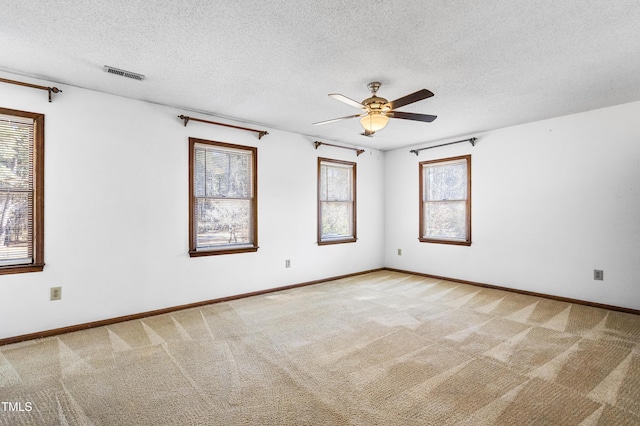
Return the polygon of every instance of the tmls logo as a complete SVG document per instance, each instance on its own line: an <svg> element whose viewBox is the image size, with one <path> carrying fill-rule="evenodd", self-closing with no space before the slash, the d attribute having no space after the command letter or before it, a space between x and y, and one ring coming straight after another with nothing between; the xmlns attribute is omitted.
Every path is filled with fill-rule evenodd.
<svg viewBox="0 0 640 426"><path fill-rule="evenodd" d="M25 402L24 404L20 402L12 402L2 401L0 404L2 408L2 411L15 412L28 412L32 411L33 407L32 402Z"/></svg>

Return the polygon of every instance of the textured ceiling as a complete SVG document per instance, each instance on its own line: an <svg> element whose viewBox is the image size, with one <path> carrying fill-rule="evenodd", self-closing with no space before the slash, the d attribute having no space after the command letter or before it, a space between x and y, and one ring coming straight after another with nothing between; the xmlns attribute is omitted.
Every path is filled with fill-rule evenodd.
<svg viewBox="0 0 640 426"><path fill-rule="evenodd" d="M640 2L635 0L471 1L316 0L312 1L256 0L219 1L215 0L22 0L5 3L0 10L0 70L44 79L52 83L72 85L304 134L312 138L386 150L421 143L426 143L611 105L640 100ZM393 120L372 138L363 137L357 118L315 127L311 123L358 113L356 109L326 96L338 92L359 101L369 96L367 82L382 81L379 95L391 100L426 87L436 96L401 108L405 111L439 115L433 123ZM146 75L141 82L104 73L104 64Z"/></svg>

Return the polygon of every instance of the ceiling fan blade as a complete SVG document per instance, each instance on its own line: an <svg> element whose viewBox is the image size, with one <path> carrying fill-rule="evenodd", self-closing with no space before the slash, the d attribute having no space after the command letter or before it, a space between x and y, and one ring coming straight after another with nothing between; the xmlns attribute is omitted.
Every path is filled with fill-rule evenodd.
<svg viewBox="0 0 640 426"><path fill-rule="evenodd" d="M387 114L389 117L394 118L404 119L418 121L427 122L431 122L435 120L438 116L432 115L423 114L404 112L394 111Z"/></svg>
<svg viewBox="0 0 640 426"><path fill-rule="evenodd" d="M426 99L435 95L432 92L426 89L422 89L420 90L390 102L389 103L392 110L418 101Z"/></svg>
<svg viewBox="0 0 640 426"><path fill-rule="evenodd" d="M355 114L357 115L353 115L337 118L319 122L313 123L313 125L321 125L330 123L343 120L348 119L354 118L362 116L362 114Z"/></svg>
<svg viewBox="0 0 640 426"><path fill-rule="evenodd" d="M333 93L335 94L329 94L328 96L332 97L332 98L352 106L360 109L364 108L364 105L359 102L356 101L343 95Z"/></svg>

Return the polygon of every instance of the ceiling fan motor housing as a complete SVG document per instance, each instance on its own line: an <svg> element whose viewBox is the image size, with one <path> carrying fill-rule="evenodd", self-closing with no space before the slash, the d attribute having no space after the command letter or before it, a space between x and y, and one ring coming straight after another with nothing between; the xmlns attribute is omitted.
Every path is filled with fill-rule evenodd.
<svg viewBox="0 0 640 426"><path fill-rule="evenodd" d="M387 99L375 96L365 99L362 103L366 108L367 111L373 111L386 112L390 110L390 107L388 103Z"/></svg>

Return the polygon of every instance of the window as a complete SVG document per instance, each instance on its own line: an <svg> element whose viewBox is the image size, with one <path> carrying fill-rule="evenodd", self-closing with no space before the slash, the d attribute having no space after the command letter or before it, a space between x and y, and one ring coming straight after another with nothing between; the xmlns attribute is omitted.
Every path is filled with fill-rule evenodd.
<svg viewBox="0 0 640 426"><path fill-rule="evenodd" d="M257 251L257 148L190 138L190 206L190 257Z"/></svg>
<svg viewBox="0 0 640 426"><path fill-rule="evenodd" d="M420 241L427 242L464 245L471 245L471 155L422 162L419 164L420 176Z"/></svg>
<svg viewBox="0 0 640 426"><path fill-rule="evenodd" d="M318 158L318 245L352 242L356 242L356 163L322 158Z"/></svg>
<svg viewBox="0 0 640 426"><path fill-rule="evenodd" d="M42 271L44 266L44 116L40 114L0 108L0 274Z"/></svg>

